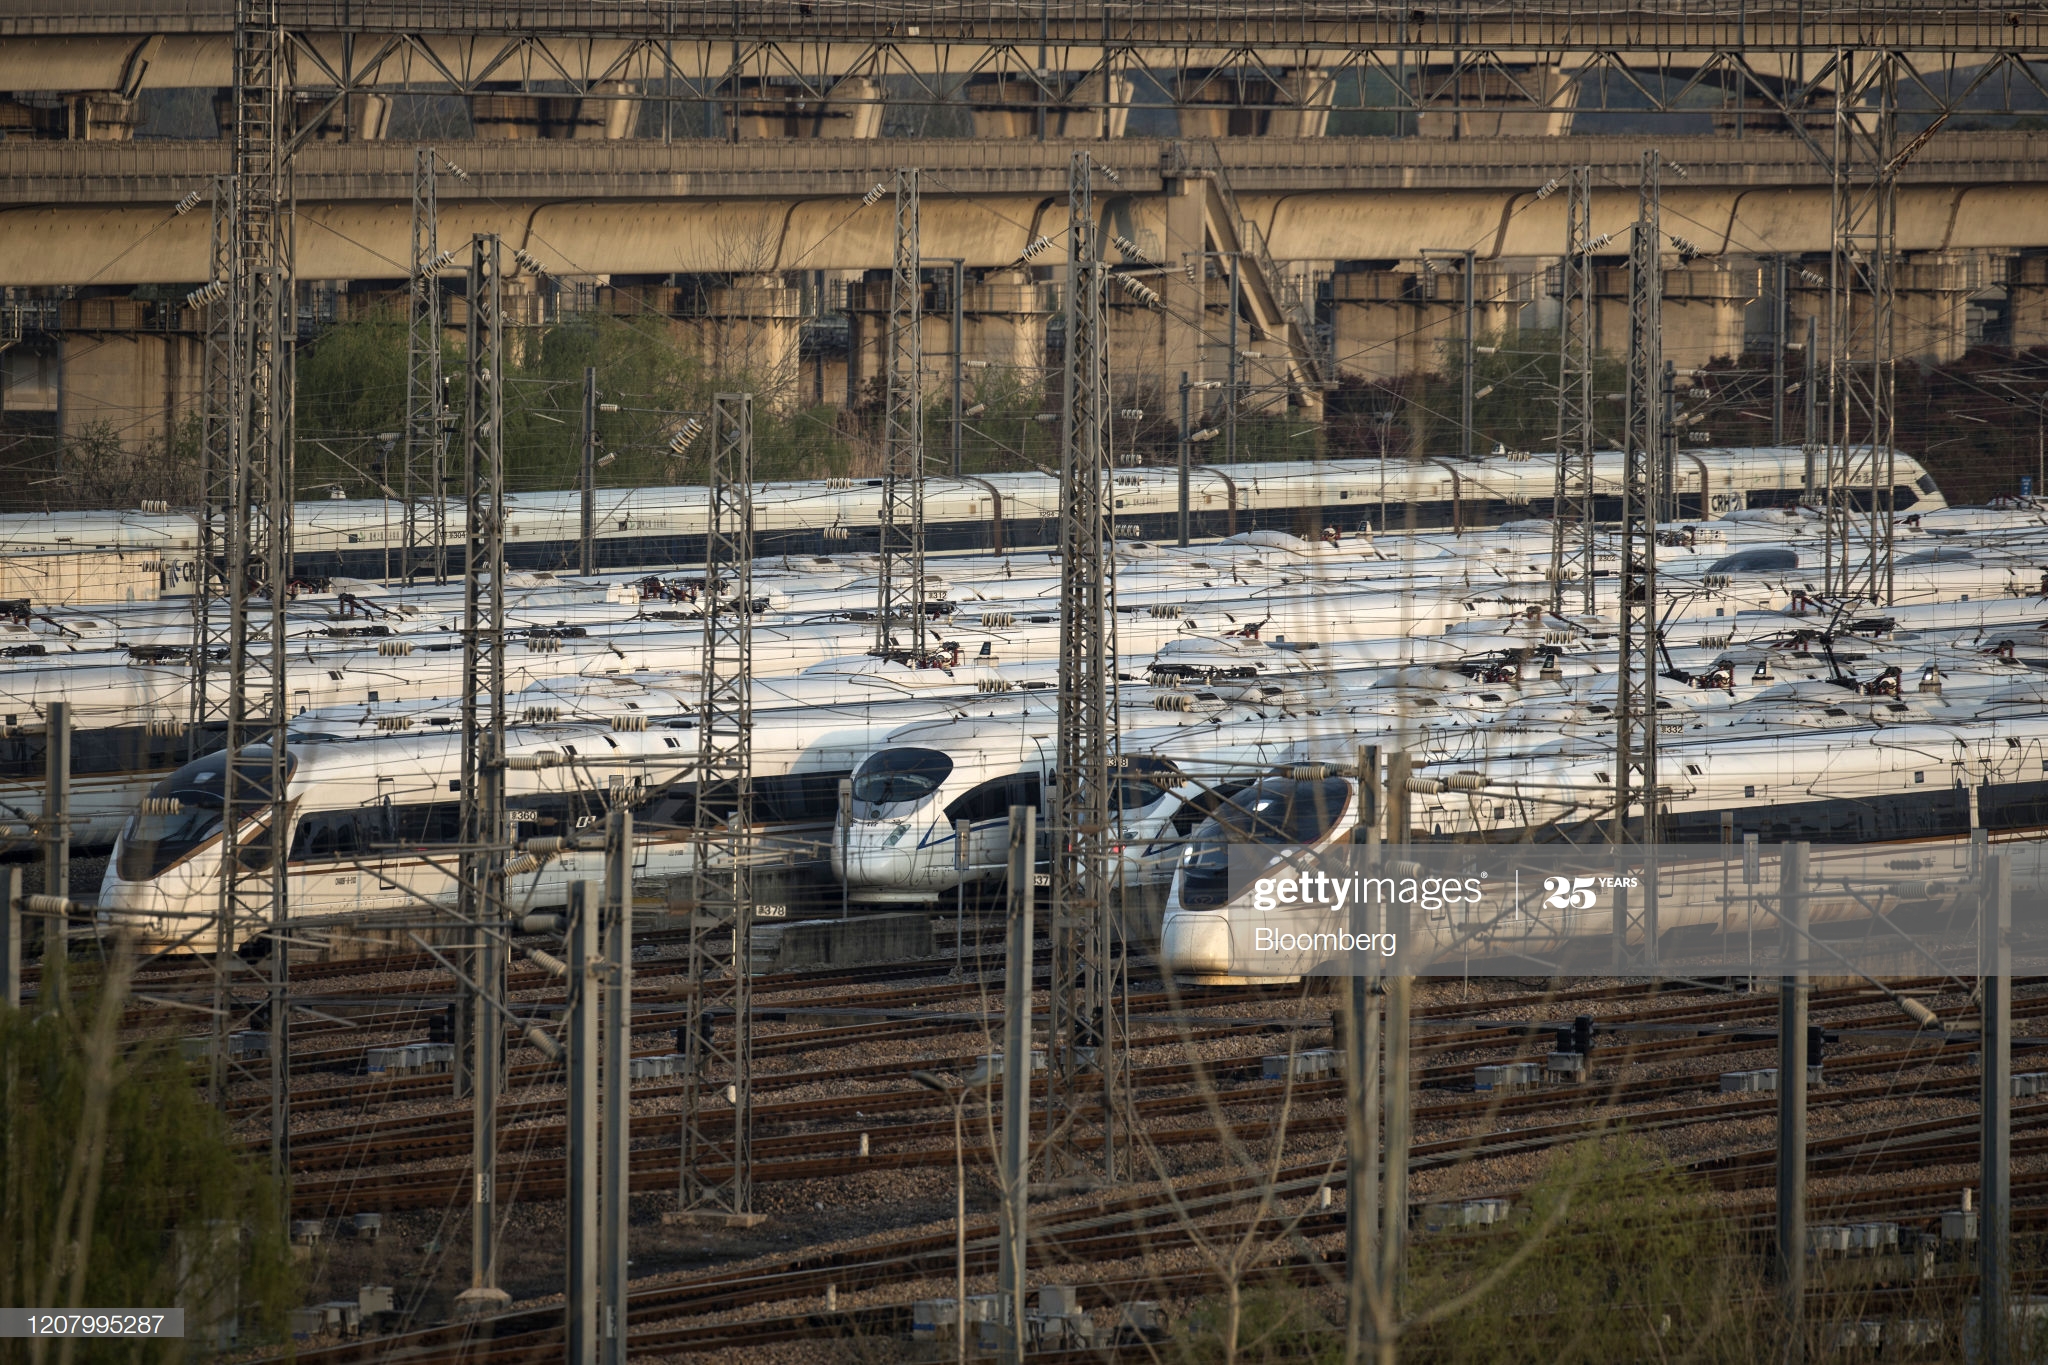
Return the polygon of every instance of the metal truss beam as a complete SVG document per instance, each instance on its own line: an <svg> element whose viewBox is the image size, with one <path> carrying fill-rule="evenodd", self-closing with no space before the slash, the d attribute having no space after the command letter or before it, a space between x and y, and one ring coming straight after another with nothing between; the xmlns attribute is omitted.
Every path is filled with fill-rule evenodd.
<svg viewBox="0 0 2048 1365"><path fill-rule="evenodd" d="M1565 247L1560 263L1559 316L1560 321L1558 463L1553 508L1553 539L1551 565L1553 610L1561 614L1570 606L1587 615L1595 610L1594 427L1594 365L1597 354L1596 288L1592 262L1592 169L1588 166L1574 168L1563 177L1567 225Z"/></svg>
<svg viewBox="0 0 2048 1365"><path fill-rule="evenodd" d="M1050 989L1048 1169L1058 1174L1078 1170L1085 1161L1081 1140L1085 1113L1100 1106L1100 1169L1109 1179L1117 1176L1114 1115L1120 1073L1116 1011L1123 957L1117 942L1110 848L1117 809L1112 785L1117 775L1116 624L1113 577L1110 339L1104 294L1110 268L1102 258L1094 180L1104 170L1083 150L1071 162L1065 330L1064 418L1061 478L1061 592L1057 760L1051 804L1052 975Z"/></svg>
<svg viewBox="0 0 2048 1365"><path fill-rule="evenodd" d="M751 933L754 909L751 871L751 734L752 394L715 394L710 420L709 489L694 846L694 892L689 934L689 996L686 1011L686 1086L682 1109L678 1210L741 1215L750 1213L752 1197L751 1100L752 1096Z"/></svg>
<svg viewBox="0 0 2048 1365"><path fill-rule="evenodd" d="M883 492L879 532L879 590L875 653L884 658L900 654L920 663L926 655L923 411L922 302L919 269L920 183L917 168L896 171L894 190L894 231L886 353Z"/></svg>
<svg viewBox="0 0 2048 1365"><path fill-rule="evenodd" d="M306 91L336 108L347 93L432 86L459 95L503 90L507 83L547 82L551 94L735 107L761 96L844 110L859 104L957 104L971 83L1002 90L1006 108L1214 109L1219 80L1231 97L1222 107L1286 113L1308 109L1393 113L1409 127L1420 113L1569 120L1582 113L1686 114L1717 110L1728 125L1805 137L1805 122L1831 103L1827 71L1837 50L1888 51L1906 63L1918 106L1938 117L1964 108L1968 89L1992 112L2026 113L2045 86L2024 55L2048 47L2048 20L2024 13L2017 28L1981 9L1890 24L1812 14L1780 22L1753 14L1741 20L1633 14L1622 32L1601 12L1475 18L1432 14L1420 23L1394 11L1307 8L1250 20L1148 6L1112 17L993 11L953 17L906 9L900 18L756 14L738 37L729 10L534 9L510 5L449 7L445 23L410 5L395 23L359 7L345 21L312 11L295 27ZM1315 72L1313 104L1292 73ZM1167 74L1162 80L1128 81L1132 68ZM344 33L355 38L349 61L337 60Z"/></svg>
<svg viewBox="0 0 2048 1365"><path fill-rule="evenodd" d="M467 285L468 305L464 455L466 489L463 650L460 913L467 940L470 981L462 1014L469 1035L468 1088L473 1097L475 1180L472 1195L472 1289L495 1289L497 1281L497 1100L504 1078L503 1005L507 964L506 861L510 846L506 809L506 629L504 517L502 246L495 234L472 239Z"/></svg>

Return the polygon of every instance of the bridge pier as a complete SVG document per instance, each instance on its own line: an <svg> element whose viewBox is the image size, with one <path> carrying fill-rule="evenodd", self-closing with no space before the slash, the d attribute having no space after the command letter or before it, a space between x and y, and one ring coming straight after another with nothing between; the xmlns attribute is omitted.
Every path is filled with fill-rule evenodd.
<svg viewBox="0 0 2048 1365"><path fill-rule="evenodd" d="M1410 95L1420 106L1411 129L1417 137L1460 140L1501 137L1563 137L1572 131L1573 111L1568 107L1555 107L1552 103L1565 93L1566 74L1559 63L1511 67L1474 65L1450 77L1422 68L1408 76Z"/></svg>
<svg viewBox="0 0 2048 1365"><path fill-rule="evenodd" d="M1243 137L1299 138L1325 135L1335 90L1335 73L1322 68L1296 68L1279 73L1277 79L1264 73L1227 70L1183 73L1185 103L1176 111L1179 133L1183 138L1208 139Z"/></svg>
<svg viewBox="0 0 2048 1365"><path fill-rule="evenodd" d="M742 80L737 105L737 138L742 141L782 139L877 138L881 135L884 111L881 83L867 77L850 76L840 79L822 100L805 94L801 87L784 82Z"/></svg>
<svg viewBox="0 0 2048 1365"><path fill-rule="evenodd" d="M1049 73L1046 84L1065 91L1056 98L1043 96L1038 84L1024 75L975 76L965 84L963 94L970 108L976 138L1015 139L1036 137L1039 114L1044 112L1046 139L1095 139L1123 137L1134 87L1130 78L1092 73L1066 87L1062 73Z"/></svg>
<svg viewBox="0 0 2048 1365"><path fill-rule="evenodd" d="M962 294L962 362L970 368L965 388L970 403L975 389L974 372L983 369L1016 371L1025 389L1035 388L1046 376L1048 325L1057 308L1056 287L1031 280L1026 269L984 271L978 280L971 271ZM874 401L886 368L886 317L888 309L888 271L873 271L846 284L845 309L849 331L845 404L858 408ZM938 279L927 281L921 317L927 395L950 394L951 326L950 282L940 270Z"/></svg>
<svg viewBox="0 0 2048 1365"><path fill-rule="evenodd" d="M632 135L640 106L639 101L623 97L628 89L626 82L607 82L597 88L618 97L592 97L523 93L513 88L471 96L471 115L476 139L485 140L620 140Z"/></svg>
<svg viewBox="0 0 2048 1365"><path fill-rule="evenodd" d="M1446 345L1463 337L1463 282L1456 270L1434 275L1410 261L1393 268L1367 263L1350 263L1331 278L1334 348L1340 373L1372 380L1389 380L1401 375L1445 371ZM1537 262L1482 262L1474 271L1475 334L1485 338L1523 326L1523 311L1538 298L1543 282Z"/></svg>

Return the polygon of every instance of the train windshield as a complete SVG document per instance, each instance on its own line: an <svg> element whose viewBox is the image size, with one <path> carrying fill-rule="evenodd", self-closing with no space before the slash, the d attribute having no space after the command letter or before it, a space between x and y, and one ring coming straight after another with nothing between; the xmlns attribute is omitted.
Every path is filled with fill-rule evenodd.
<svg viewBox="0 0 2048 1365"><path fill-rule="evenodd" d="M1113 774L1112 806L1119 811L1132 812L1151 806L1165 797L1180 780L1179 771L1171 761L1146 755L1123 755L1119 761L1120 771Z"/></svg>
<svg viewBox="0 0 2048 1365"><path fill-rule="evenodd" d="M142 810L130 818L123 832L116 874L125 881L149 881L193 853L221 833L227 767L225 754L216 754L189 763L153 787ZM236 767L235 803L246 812L269 801L271 768L267 749L246 749ZM296 757L286 754L286 777L296 766Z"/></svg>
<svg viewBox="0 0 2048 1365"><path fill-rule="evenodd" d="M1229 849L1232 844L1309 845L1324 837L1342 816L1349 798L1349 786L1341 777L1312 780L1273 777L1262 780L1224 799L1213 815L1195 830L1183 859L1182 907L1190 909L1215 908L1229 900L1228 877Z"/></svg>
<svg viewBox="0 0 2048 1365"><path fill-rule="evenodd" d="M851 796L854 802L867 809L857 812L864 818L873 818L877 808L920 801L938 789L952 772L954 765L951 758L939 751L919 748L888 748L870 755L860 766L853 779Z"/></svg>

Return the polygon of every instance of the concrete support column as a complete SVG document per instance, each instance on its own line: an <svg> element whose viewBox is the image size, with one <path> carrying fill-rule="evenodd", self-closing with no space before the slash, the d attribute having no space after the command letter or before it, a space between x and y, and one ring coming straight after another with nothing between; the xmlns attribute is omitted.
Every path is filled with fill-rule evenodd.
<svg viewBox="0 0 2048 1365"><path fill-rule="evenodd" d="M1026 138L1035 136L1040 107L1045 108L1047 138L1093 140L1122 137L1128 122L1129 103L1135 88L1130 78L1122 75L1106 76L1099 72L1086 75L1067 87L1063 73L1049 73L1044 82L1051 94L1042 94L1039 84L1022 75L979 76L969 81L964 92L971 111L977 138Z"/></svg>
<svg viewBox="0 0 2048 1365"><path fill-rule="evenodd" d="M777 403L787 402L796 392L799 367L799 348L804 317L801 290L779 274L739 275L726 282L703 281L683 289L677 302L681 328L714 373Z"/></svg>
<svg viewBox="0 0 2048 1365"><path fill-rule="evenodd" d="M1703 368L1715 358L1741 356L1745 345L1745 319L1749 305L1762 295L1764 286L1759 266L1748 258L1736 260L1719 259L1666 269L1663 273L1663 354L1681 372ZM1625 308L1609 310L1625 328Z"/></svg>
<svg viewBox="0 0 2048 1365"><path fill-rule="evenodd" d="M504 91L471 96L472 123L479 140L621 140L631 135L639 102L626 97L629 87L626 82L608 82L597 86L589 97Z"/></svg>
<svg viewBox="0 0 2048 1365"><path fill-rule="evenodd" d="M1185 372L1193 383L1204 379L1202 368L1201 325L1204 303L1200 282L1205 274L1206 231L1203 220L1203 183L1183 178L1166 182L1164 194L1162 261L1166 272L1154 278L1154 286L1161 296L1165 330L1161 361L1162 373L1176 376Z"/></svg>
<svg viewBox="0 0 2048 1365"><path fill-rule="evenodd" d="M1409 74L1409 89L1421 108L1414 118L1414 135L1433 138L1558 137L1571 133L1572 110L1554 104L1565 91L1567 76L1560 64L1548 64L1506 67L1486 65L1471 65L1450 79L1448 73L1419 68Z"/></svg>
<svg viewBox="0 0 2048 1365"><path fill-rule="evenodd" d="M1035 379L1046 363L1047 328L1055 309L1056 291L1052 285L1032 281L1026 270L989 270L978 280L970 278L963 291L963 357L969 376L986 367L1027 371L1027 381ZM885 369L886 321L888 282L885 277L848 282L846 300L848 327L847 386L849 405L868 401ZM950 365L943 358L952 347L950 307L935 306L944 301L927 296L925 348L929 363L924 382L934 395L950 384Z"/></svg>
<svg viewBox="0 0 2048 1365"><path fill-rule="evenodd" d="M1279 91L1293 104L1292 108L1275 108L1267 112L1264 136L1276 138L1309 138L1325 136L1334 95L1335 73L1321 68L1299 68L1282 74Z"/></svg>
<svg viewBox="0 0 2048 1365"><path fill-rule="evenodd" d="M880 137L884 117L883 90L879 82L866 76L850 76L839 80L822 100L789 83L754 80L740 82L737 135L740 140L809 139L872 139Z"/></svg>
<svg viewBox="0 0 2048 1365"><path fill-rule="evenodd" d="M129 299L71 300L79 312L106 312L109 321L124 320L123 306L135 314L132 331L65 331L57 341L61 430L66 437L78 437L96 429L111 431L129 451L174 435L179 424L197 411L202 366L198 338L176 332L142 330L144 304Z"/></svg>

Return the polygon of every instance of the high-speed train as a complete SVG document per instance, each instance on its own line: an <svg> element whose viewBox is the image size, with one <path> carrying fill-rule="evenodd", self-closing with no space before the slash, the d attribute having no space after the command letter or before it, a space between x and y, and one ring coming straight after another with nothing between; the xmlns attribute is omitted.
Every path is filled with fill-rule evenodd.
<svg viewBox="0 0 2048 1365"><path fill-rule="evenodd" d="M329 717L312 717L316 726L296 733L287 751L292 818L289 901L293 918L395 908L413 898L439 902L454 894L440 879L448 859L422 847L452 840L462 759L460 729L436 727L422 733L377 731L351 738ZM688 837L700 799L722 817L738 807L733 792L700 792L695 777L699 741L692 712L631 711L608 703L606 723L548 718L508 730L509 755L540 756L549 766L508 772L511 806L524 834L572 834L621 792L636 807L641 851L635 874L654 880L684 876L695 867ZM757 845L823 869L825 845L839 809L839 785L885 736L912 723L958 723L1044 708L1046 701L1029 691L920 696L827 681L762 679L753 688L757 702L796 701L754 710L751 728L753 791L748 828ZM216 753L185 764L158 782L120 828L102 886L101 908L146 926L161 939L169 926L210 917L220 900L218 849L226 755ZM560 905L575 861L533 869L517 889L527 907ZM267 749L243 763L245 781L268 783ZM657 703L663 691L655 684L642 698Z"/></svg>
<svg viewBox="0 0 2048 1365"><path fill-rule="evenodd" d="M1965 843L1978 828L1997 838L2038 838L2048 831L2048 714L2032 714L1960 724L1906 724L1840 732L1680 741L1660 750L1660 785L1669 792L1655 843L1710 847L1754 833L1764 846L1789 841L1935 851ZM1250 894L1232 895L1226 877L1230 844L1270 847L1275 856L1347 842L1358 827L1358 781L1319 770L1271 776L1229 801L1189 839L1167 895L1160 958L1165 969L1198 981L1224 983L1312 973L1334 965L1330 953L1311 949L1284 961L1254 946L1260 929L1299 932L1325 911L1256 906ZM1611 754L1498 759L1484 771L1444 764L1423 767L1410 804L1410 843L1604 841L1614 805ZM1665 934L1702 926L1668 911L1659 926Z"/></svg>
<svg viewBox="0 0 2048 1365"><path fill-rule="evenodd" d="M455 903L460 823L460 734L384 742L294 743L287 752L287 904L294 923L418 905L445 906ZM226 754L214 754L185 765L161 782L121 830L100 889L99 915L157 945L207 949L220 902ZM565 837L601 824L613 792L635 793L671 782L695 763L695 749L672 732L614 732L604 727L567 725L518 730L507 738L507 757L537 764L506 772L508 810L521 837ZM562 905L571 878L597 876L594 854L569 852L545 859L529 857L508 864L513 911ZM236 777L241 800L257 808L236 838L242 849L267 849L269 751L250 749ZM654 876L686 870L687 835L652 829L639 834L635 873ZM267 926L238 925L235 947L242 947Z"/></svg>
<svg viewBox="0 0 2048 1365"><path fill-rule="evenodd" d="M962 884L1001 880L1007 872L1007 821L1011 806L1045 807L1056 762L1056 710L1049 706L1022 718L998 717L904 727L867 755L852 776L850 817L836 827L831 865L856 903L928 902ZM1112 797L1116 873L1128 886L1164 880L1178 839L1204 789L1181 778L1172 762L1141 753L1122 757ZM955 831L962 821L968 828L964 846ZM1190 715L1186 724L1206 729L1206 723Z"/></svg>
<svg viewBox="0 0 2048 1365"><path fill-rule="evenodd" d="M1206 538L1265 528L1320 535L1324 528L1480 527L1527 517L1532 506L1548 507L1556 485L1555 456L1540 453L1526 458L1320 461L1201 466L1192 473L1190 493L1192 534ZM1019 472L926 480L925 523L930 548L999 551L1056 545L1060 490L1053 474ZM873 550L882 491L880 479L760 484L753 495L756 550L765 555ZM134 511L0 516L0 552L69 548L143 551L162 561L169 590L187 590L194 579L195 524L190 515ZM707 493L701 486L602 490L597 498L597 553L603 567L668 566L702 561ZM1797 448L1702 448L1679 453L1676 489L1682 517L1711 517L1750 507L1792 506L1808 497L1806 455ZM294 573L303 579L383 577L404 525L388 501L328 500L301 503L294 508ZM520 569L562 569L579 562L581 500L574 490L509 494L506 524L507 562ZM1172 468L1118 470L1113 515L1118 540L1171 539L1179 524L1178 475ZM1947 507L1930 475L1909 455L1897 454L1894 511L1924 515ZM1595 460L1595 517L1609 522L1618 515L1622 460L1604 451ZM463 506L451 501L446 514L452 543L462 536Z"/></svg>

